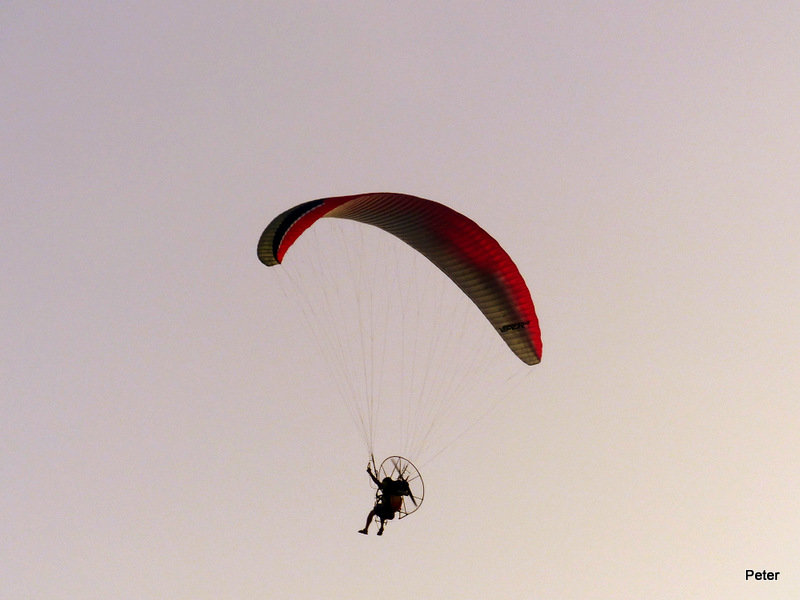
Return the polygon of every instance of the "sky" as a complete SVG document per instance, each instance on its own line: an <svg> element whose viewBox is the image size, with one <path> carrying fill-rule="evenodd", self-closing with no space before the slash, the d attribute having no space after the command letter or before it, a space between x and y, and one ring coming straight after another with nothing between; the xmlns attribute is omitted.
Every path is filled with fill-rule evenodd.
<svg viewBox="0 0 800 600"><path fill-rule="evenodd" d="M800 456L797 345L800 334L800 211L799 8L792 2L252 2L10 2L0 7L0 153L2 284L0 299L0 599L313 598L796 598L800 593ZM256 257L255 246L265 225L284 209L314 198L372 191L404 192L443 202L483 225L513 257L532 292L544 338L543 357L486 417L424 468L426 499L417 513L389 525L383 537L357 535L372 502L361 441L306 333L296 305ZM745 580L746 569L781 572L776 581Z"/></svg>

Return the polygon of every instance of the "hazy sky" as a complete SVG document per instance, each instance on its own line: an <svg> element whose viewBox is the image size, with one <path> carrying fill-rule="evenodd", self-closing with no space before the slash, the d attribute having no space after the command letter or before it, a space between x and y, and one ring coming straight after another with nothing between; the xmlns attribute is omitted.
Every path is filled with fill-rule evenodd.
<svg viewBox="0 0 800 600"><path fill-rule="evenodd" d="M794 2L81 2L6 1L0 9L2 308L0 324L0 599L500 598L796 598L800 596L800 437L798 341L800 337L800 110L800 10ZM418 513L388 528L383 538L357 535L371 502L363 446L323 373L309 374L295 312L254 253L261 230L277 213L304 200L365 191L399 191L444 202L483 224L513 255L533 294L543 331L544 359L478 428L425 467L426 499ZM778 582L745 581L745 569L781 571Z"/></svg>

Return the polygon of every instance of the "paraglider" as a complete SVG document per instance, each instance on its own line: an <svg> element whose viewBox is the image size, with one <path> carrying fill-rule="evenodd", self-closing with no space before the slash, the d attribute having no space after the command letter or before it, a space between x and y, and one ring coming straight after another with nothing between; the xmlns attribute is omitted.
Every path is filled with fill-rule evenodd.
<svg viewBox="0 0 800 600"><path fill-rule="evenodd" d="M376 474L373 470L373 463L368 463L367 472L377 489L374 508L368 514L365 527L358 532L367 535L369 527L374 518L379 519L380 525L377 535L382 535L385 527L385 521L394 519L396 514L400 520L418 509L424 497L424 485L421 477L415 466L402 457L392 456L384 460Z"/></svg>
<svg viewBox="0 0 800 600"><path fill-rule="evenodd" d="M445 336L475 327L451 325L444 318L453 318L451 304L426 303L428 283L400 282L415 258L394 247L385 253L401 257L397 269L379 263L374 274L353 276L345 282L331 281L340 261L351 260L342 270L357 270L374 257L385 256L373 248L371 238L357 248L358 239L368 235L360 223L386 231L439 269L467 301L457 303L475 306L494 329L495 337L524 365L539 364L543 350L538 320L527 285L514 262L498 242L471 219L443 204L411 195L392 193L370 193L319 199L297 205L276 216L265 229L258 243L259 261L270 267L282 264L289 250L321 228L320 221L353 221L358 232L346 231L337 247L326 232L321 233L320 247L308 252L307 257L286 268L293 289L290 293L316 322L310 329L321 337L316 347L325 355L333 373L342 379L340 394L362 432L370 457L373 453L381 399L391 396L389 409L398 408L394 416L386 420L414 439L415 448L424 446L437 438L438 427L467 402L463 399L482 386L458 387L471 376L495 372L495 361L485 351L488 343L455 342L445 347ZM366 533L373 518L380 519L380 535L387 520L412 514L423 500L422 478L409 459L394 455L383 461L381 468L368 470L377 488L376 502L361 533ZM312 267L306 280L295 275L305 264L327 259L334 264ZM375 292L383 272L389 272L385 287L391 287L384 298L372 299ZM452 367L470 352L477 354L473 366ZM415 332L390 343L389 336L408 329ZM427 392L437 377L443 380L442 391ZM359 315L347 323L345 314L352 309ZM439 368L430 366L444 358L451 360ZM422 314L432 313L429 323L422 325ZM510 368L519 373L520 362ZM448 290L432 292L443 297ZM424 264L414 267L429 272ZM394 352L406 352L397 359ZM342 298L330 300L337 292ZM375 323L384 324L379 332ZM472 323L472 314L464 318Z"/></svg>
<svg viewBox="0 0 800 600"><path fill-rule="evenodd" d="M274 219L263 233L258 245L258 257L266 266L273 266L281 263L287 251L307 228L323 217L349 219L376 226L396 236L421 253L449 277L483 313L515 354L526 364L533 365L541 361L542 344L538 321L528 289L515 264L495 239L467 217L439 203L409 195L393 193L378 193L329 198L306 202L286 211Z"/></svg>

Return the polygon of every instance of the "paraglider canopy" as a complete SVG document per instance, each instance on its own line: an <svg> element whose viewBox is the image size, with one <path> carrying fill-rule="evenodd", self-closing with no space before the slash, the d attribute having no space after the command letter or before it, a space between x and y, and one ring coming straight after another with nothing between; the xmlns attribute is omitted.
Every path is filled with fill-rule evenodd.
<svg viewBox="0 0 800 600"><path fill-rule="evenodd" d="M369 193L315 200L298 205L282 213L271 222L262 235L258 245L259 260L269 267L282 262L287 251L304 232L321 218L330 217L354 220L381 228L407 243L427 258L450 278L482 312L511 350L527 365L540 363L542 347L539 325L530 293L517 267L499 243L472 220L442 204L414 196L395 193Z"/></svg>

